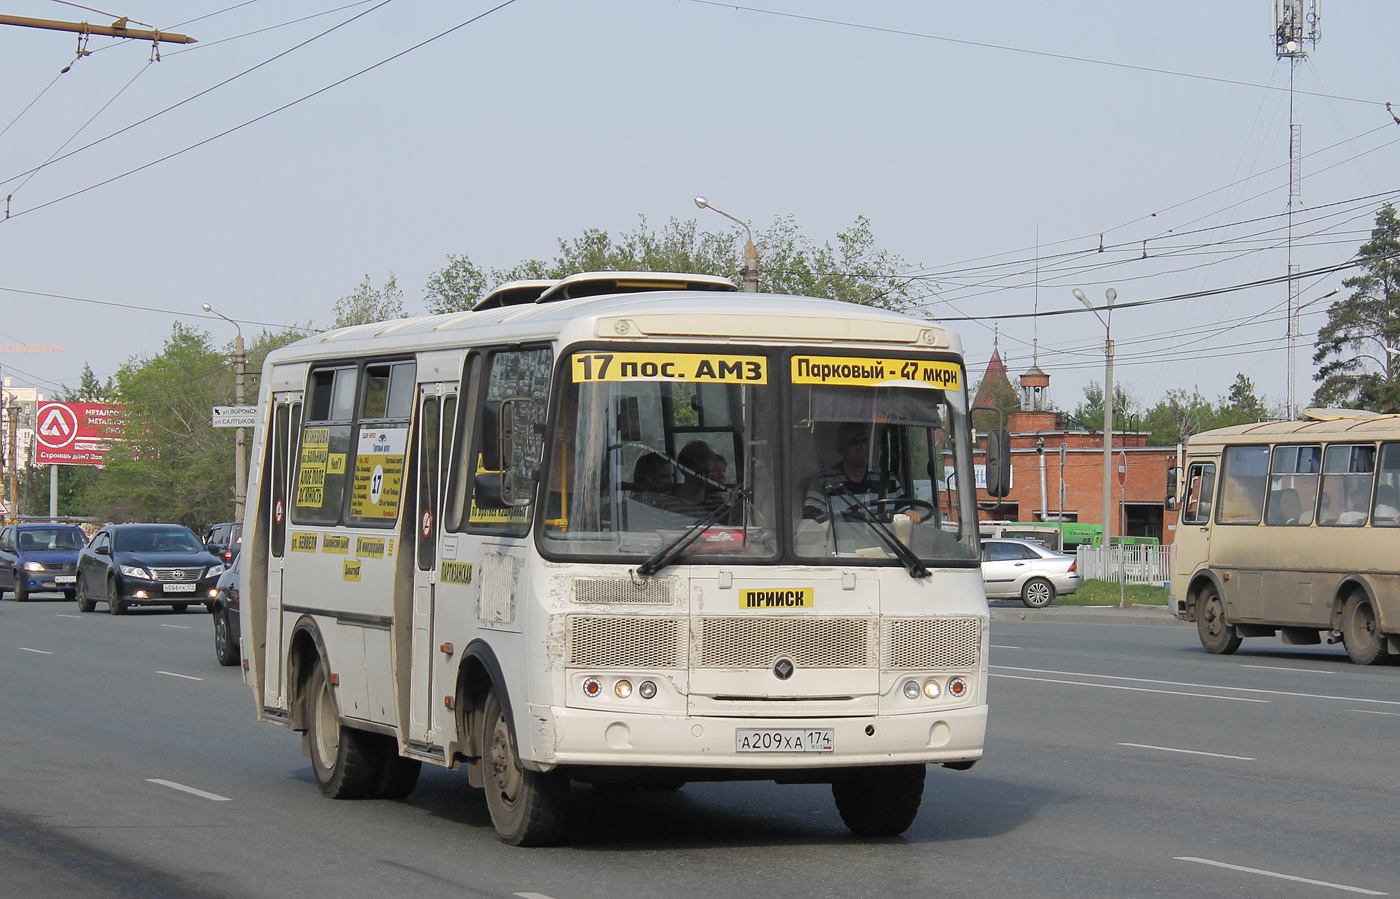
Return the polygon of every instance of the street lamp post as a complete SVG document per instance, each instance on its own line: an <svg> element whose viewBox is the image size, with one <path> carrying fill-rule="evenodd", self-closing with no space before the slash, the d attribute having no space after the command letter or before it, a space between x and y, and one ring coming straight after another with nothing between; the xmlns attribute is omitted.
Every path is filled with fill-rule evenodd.
<svg viewBox="0 0 1400 899"><path fill-rule="evenodd" d="M695 205L702 209L708 208L741 225L746 230L747 240L745 248L744 292L758 292L758 280L757 253L751 229L747 223L715 206L703 196L698 196L694 198Z"/></svg>
<svg viewBox="0 0 1400 899"><path fill-rule="evenodd" d="M1113 391L1113 367L1114 349L1111 337L1111 312L1117 296L1115 288L1106 289L1106 316L1101 315L1081 289L1074 289L1073 294L1084 306L1094 313L1105 326L1106 335L1105 344L1105 378L1103 402L1104 408L1103 451L1102 514L1104 546L1108 546L1112 529L1111 524L1112 508L1111 485L1113 413L1114 396Z"/></svg>
<svg viewBox="0 0 1400 899"><path fill-rule="evenodd" d="M247 480L245 450L246 446L246 429L239 426L236 430L235 488L235 518L241 522L244 517L246 498L246 484ZM244 390L246 366L246 357L244 341L239 324L205 302L202 306L204 311L214 314L235 326L236 332L234 360L235 368L235 403L241 407L245 401Z"/></svg>

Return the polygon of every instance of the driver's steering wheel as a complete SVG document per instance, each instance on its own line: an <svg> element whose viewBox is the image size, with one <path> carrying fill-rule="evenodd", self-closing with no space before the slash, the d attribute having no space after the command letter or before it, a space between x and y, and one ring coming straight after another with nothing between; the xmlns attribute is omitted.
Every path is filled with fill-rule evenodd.
<svg viewBox="0 0 1400 899"><path fill-rule="evenodd" d="M921 517L925 522L935 520L938 515L938 508L931 502L913 498L884 498L866 501L863 504L870 509L876 519L883 523L892 523L894 515L910 508L915 508L921 510Z"/></svg>

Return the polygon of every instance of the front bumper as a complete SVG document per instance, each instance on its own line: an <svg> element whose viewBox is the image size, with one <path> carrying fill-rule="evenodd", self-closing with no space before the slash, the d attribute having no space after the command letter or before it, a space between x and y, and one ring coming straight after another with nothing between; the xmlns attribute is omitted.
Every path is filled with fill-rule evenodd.
<svg viewBox="0 0 1400 899"><path fill-rule="evenodd" d="M613 712L533 705L528 706L536 751L535 767L567 765L608 766L649 766L756 770L833 768L860 766L968 761L982 758L988 707L983 705L911 715L810 718L680 717L653 715L620 715ZM783 753L735 751L736 729L832 729L834 735L832 752ZM517 717L517 727L526 723Z"/></svg>
<svg viewBox="0 0 1400 899"><path fill-rule="evenodd" d="M35 573L23 572L16 572L17 580L22 582L25 589L30 592L50 592L73 591L76 586L76 575L74 571L60 572Z"/></svg>
<svg viewBox="0 0 1400 899"><path fill-rule="evenodd" d="M169 605L177 603L197 604L212 602L216 594L217 574L192 582L165 582L123 577L118 586L122 600L130 604ZM178 585L193 585L194 590L166 592L166 587Z"/></svg>

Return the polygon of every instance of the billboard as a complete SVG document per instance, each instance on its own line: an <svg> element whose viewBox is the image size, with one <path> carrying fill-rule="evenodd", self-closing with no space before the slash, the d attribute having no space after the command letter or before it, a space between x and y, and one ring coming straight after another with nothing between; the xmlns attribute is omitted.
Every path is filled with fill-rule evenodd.
<svg viewBox="0 0 1400 899"><path fill-rule="evenodd" d="M101 465L109 448L112 432L116 426L117 407L111 404L91 403L47 402L39 405L35 421L35 464L90 465Z"/></svg>

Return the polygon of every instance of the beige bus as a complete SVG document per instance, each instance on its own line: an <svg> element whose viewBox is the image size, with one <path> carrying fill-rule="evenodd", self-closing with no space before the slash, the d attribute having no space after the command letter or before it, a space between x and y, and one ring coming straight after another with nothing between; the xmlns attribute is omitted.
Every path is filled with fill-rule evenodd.
<svg viewBox="0 0 1400 899"><path fill-rule="evenodd" d="M899 834L915 819L928 763L966 769L982 756L987 710L988 611L979 570L972 437L959 337L935 324L887 311L827 300L737 293L725 280L689 275L607 273L507 285L467 312L358 326L315 336L268 354L263 374L244 540L242 639L245 675L261 719L301 733L319 789L331 798L400 798L413 790L422 764L465 769L506 843L539 844L559 838L572 782L607 788L676 788L689 781L751 779L830 784L841 817L858 834Z"/></svg>
<svg viewBox="0 0 1400 899"><path fill-rule="evenodd" d="M1349 410L1308 410L1303 420L1242 425L1194 435L1188 443L1181 512L1175 540L1171 606L1176 618L1196 622L1202 645L1211 653L1233 653L1244 638L1280 635L1285 643L1300 645L1343 642L1352 660L1360 665L1400 661L1400 431L1400 416Z"/></svg>

